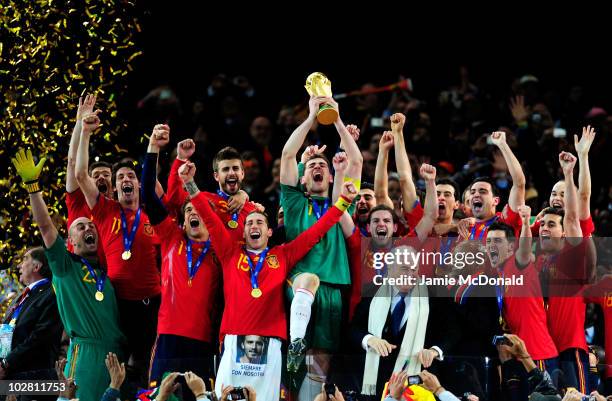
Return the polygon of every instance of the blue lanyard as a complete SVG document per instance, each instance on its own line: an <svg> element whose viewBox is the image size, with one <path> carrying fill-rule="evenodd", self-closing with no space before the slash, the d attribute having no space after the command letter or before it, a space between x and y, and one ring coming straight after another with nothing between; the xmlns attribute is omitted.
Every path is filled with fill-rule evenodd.
<svg viewBox="0 0 612 401"><path fill-rule="evenodd" d="M329 199L325 199L324 205L322 210L316 201L317 200L311 199L312 203L312 207L315 214L317 218L317 220L321 218L323 214L325 214L329 207Z"/></svg>
<svg viewBox="0 0 612 401"><path fill-rule="evenodd" d="M100 277L96 275L95 270L85 258L81 257L81 262L86 265L87 269L88 269L89 273L96 282L96 290L102 293L104 288L106 274L102 269Z"/></svg>
<svg viewBox="0 0 612 401"><path fill-rule="evenodd" d="M446 266L444 262L445 259L447 254L451 252L450 251L453 240L454 237L447 237L449 238L445 240L441 238L441 243L440 252L442 256L441 263L442 266Z"/></svg>
<svg viewBox="0 0 612 401"><path fill-rule="evenodd" d="M503 284L501 285L497 285L496 288L496 295L499 314L500 324L503 320ZM502 283L505 275L505 273L502 272Z"/></svg>
<svg viewBox="0 0 612 401"><path fill-rule="evenodd" d="M217 189L216 193L226 201L228 200L230 196L221 190L219 189ZM237 222L238 218L238 213L233 213L231 216L231 220L234 220L232 221Z"/></svg>
<svg viewBox="0 0 612 401"><path fill-rule="evenodd" d="M11 317L11 321L16 321L18 318L21 310L26 299L39 287L48 283L50 279L44 279L38 283L31 288L26 296L25 296L20 300L18 305L17 306L13 311L5 320L7 320Z"/></svg>
<svg viewBox="0 0 612 401"><path fill-rule="evenodd" d="M255 268L253 267L253 263L249 255L248 250L244 249L247 261L249 265L251 276L251 284L253 289L259 288L257 282L257 278L262 268L267 254L270 248L266 247L260 254L257 264Z"/></svg>
<svg viewBox="0 0 612 401"><path fill-rule="evenodd" d="M491 224L496 221L498 216L493 216L493 217L484 223L484 226L480 232L478 240L482 240L486 231ZM474 240L476 235L476 228L478 224L479 223L475 223L471 231L470 238L469 237L470 240Z"/></svg>
<svg viewBox="0 0 612 401"><path fill-rule="evenodd" d="M128 235L127 220L124 210L121 206L120 212L121 210L121 216L123 239L124 247L124 251L130 251L139 225L141 214L141 208L139 207L136 213L135 220Z"/></svg>
<svg viewBox="0 0 612 401"><path fill-rule="evenodd" d="M367 237L369 236L366 228L362 227L359 227L360 232L363 237Z"/></svg>
<svg viewBox="0 0 612 401"><path fill-rule="evenodd" d="M186 253L187 261L187 266L189 281L193 278L197 272L203 260L210 248L210 240L204 242L204 247L194 266L192 267L193 262L192 259L192 243L191 239L187 239Z"/></svg>

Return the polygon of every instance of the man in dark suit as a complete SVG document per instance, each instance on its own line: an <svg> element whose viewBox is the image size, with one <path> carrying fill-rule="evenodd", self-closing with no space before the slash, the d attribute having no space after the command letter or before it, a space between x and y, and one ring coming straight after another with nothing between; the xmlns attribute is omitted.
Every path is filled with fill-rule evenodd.
<svg viewBox="0 0 612 401"><path fill-rule="evenodd" d="M364 375L362 391L372 396L373 387L367 389L367 383L376 385L375 394L379 398L385 383L394 371L408 368L409 374L417 374L422 367L429 368L435 360L443 360L445 352L453 347L458 336L458 324L456 320L455 305L449 297L448 290L443 287L429 287L417 284L420 280L414 268L408 265L392 264L388 266L389 279L413 277L413 284L407 283L381 286L374 297L364 297L356 309L351 326L351 339L354 346L362 350L366 359L365 368L359 373ZM378 369L375 382L366 378L377 363ZM405 248L410 252L415 252L414 247L400 246L392 250ZM374 365L367 360L378 359ZM377 305L383 305L381 310Z"/></svg>
<svg viewBox="0 0 612 401"><path fill-rule="evenodd" d="M51 286L51 272L42 246L27 251L19 267L20 273L20 280L26 287L22 293L12 304L7 311L3 323L10 324L13 328L11 350L8 355L0 360L0 379L13 380L19 379L28 380L55 379L54 363L58 359L60 342L63 328L59 314L56 299ZM21 396L21 400L29 400L25 396ZM45 399L43 396L35 399Z"/></svg>

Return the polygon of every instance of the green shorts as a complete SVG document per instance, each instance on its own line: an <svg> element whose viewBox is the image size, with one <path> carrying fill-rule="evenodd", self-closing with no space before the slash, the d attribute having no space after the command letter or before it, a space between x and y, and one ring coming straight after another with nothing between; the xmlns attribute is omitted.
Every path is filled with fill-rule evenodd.
<svg viewBox="0 0 612 401"><path fill-rule="evenodd" d="M307 331L306 337L307 347L312 348L322 349L330 351L337 351L340 343L340 334L342 318L342 294L341 289L335 286L331 286L321 282L315 296L312 308L311 316ZM293 291L292 287L288 285L286 289L286 294L290 304L293 298ZM289 282L293 282L294 275Z"/></svg>
<svg viewBox="0 0 612 401"><path fill-rule="evenodd" d="M81 400L100 400L103 394L108 387L110 382L110 377L105 364L105 358L109 352L115 352L121 361L123 354L119 344L109 344L95 340L76 338L72 338L69 348L66 367L64 372L66 377L72 377L77 385L77 398Z"/></svg>

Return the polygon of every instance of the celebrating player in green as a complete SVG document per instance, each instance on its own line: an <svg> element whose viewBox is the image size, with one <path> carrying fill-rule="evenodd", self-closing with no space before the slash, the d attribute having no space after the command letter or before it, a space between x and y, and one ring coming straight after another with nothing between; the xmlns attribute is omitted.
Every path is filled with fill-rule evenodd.
<svg viewBox="0 0 612 401"><path fill-rule="evenodd" d="M65 330L71 339L65 376L73 378L78 387L77 398L84 400L99 400L107 387L110 378L104 363L106 355L111 352L121 355L121 346L125 339L118 326L118 312L114 289L108 279L105 271L100 268L97 253L98 235L94 222L84 217L76 218L69 228L69 239L74 248L74 253L68 252L64 241L53 224L39 186L39 177L46 158L42 158L36 166L31 152L20 149L12 161L18 174L22 179L28 191L34 220L39 227L44 243L49 264L53 274L53 286L56 294L59 311Z"/></svg>

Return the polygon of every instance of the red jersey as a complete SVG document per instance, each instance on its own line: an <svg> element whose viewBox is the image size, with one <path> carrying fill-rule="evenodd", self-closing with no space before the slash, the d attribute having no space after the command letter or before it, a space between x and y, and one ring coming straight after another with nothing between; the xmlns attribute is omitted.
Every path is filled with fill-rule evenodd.
<svg viewBox="0 0 612 401"><path fill-rule="evenodd" d="M93 216L91 210L87 204L85 197L80 188L79 188L71 193L66 192L66 203L68 215L67 222L67 228L68 230L76 218L85 217L93 221ZM107 266L106 257L101 239L98 242L98 257L101 265ZM69 253L74 251L72 243L68 240L66 243Z"/></svg>
<svg viewBox="0 0 612 401"><path fill-rule="evenodd" d="M362 275L362 259L361 246L362 238L365 238L356 226L351 236L345 239L349 261L349 265L351 277L351 288L349 304L349 321L351 320L356 307L361 300L362 286L363 282Z"/></svg>
<svg viewBox="0 0 612 401"><path fill-rule="evenodd" d="M584 220L580 220L579 222L583 237L591 237L593 232L595 231L595 227L591 216ZM541 220L536 220L531 227L532 237L539 237L539 231L541 223Z"/></svg>
<svg viewBox="0 0 612 401"><path fill-rule="evenodd" d="M157 268L155 244L158 240L145 212L141 211L140 221L131 248L131 257L127 260L121 259L124 248L121 215L121 207L118 201L111 200L100 194L96 206L91 210L102 243L106 252L108 267L108 275L116 291L118 298L128 300L140 300L158 295L161 291L160 284L160 276ZM123 209L126 214L128 234L133 227L136 211L127 209Z"/></svg>
<svg viewBox="0 0 612 401"><path fill-rule="evenodd" d="M330 208L319 221L292 241L269 249L257 280L258 286L263 294L257 298L251 296L252 287L250 269L245 248L239 243L233 240L224 223L212 210L205 194L201 192L191 201L206 224L212 240L212 247L220 260L223 274L225 307L220 330L221 340L226 334L241 335L259 335L287 339L287 328L284 304L284 288L286 279L293 266L309 252L334 224L338 222L343 212L335 206ZM259 255L251 252L247 252L254 266L259 262Z"/></svg>
<svg viewBox="0 0 612 401"><path fill-rule="evenodd" d="M582 293L583 288L588 278L586 270L586 241L582 241L579 245L575 246L566 243L561 252L555 255L540 255L536 261L538 270L543 270L548 279L548 287L547 318L549 331L560 353L571 348L579 348L588 352L585 335L584 326L586 315L586 306Z"/></svg>
<svg viewBox="0 0 612 401"><path fill-rule="evenodd" d="M208 250L189 286L189 274L187 268L187 241L184 232L169 215L159 224L154 227L161 241L162 261L162 295L158 318L157 334L171 334L208 342L213 342L213 325L219 312L218 297L220 287L221 273L219 264L212 250ZM192 266L195 266L205 244L192 241Z"/></svg>
<svg viewBox="0 0 612 401"><path fill-rule="evenodd" d="M557 357L558 353L547 327L547 319L538 272L533 263L521 270L516 265L514 254L505 263L502 270L504 279L514 276L523 276L523 286L505 286L503 297L503 315L511 333L516 335L524 341L528 351L534 360L541 360Z"/></svg>
<svg viewBox="0 0 612 401"><path fill-rule="evenodd" d="M244 223L247 215L256 210L256 206L251 202L246 202L238 217L238 226L233 229L226 225L232 217L227 208L227 201L222 197L216 193L202 192L210 203L213 210L219 217L226 226L226 229L230 232L231 236L234 241L243 242ZM179 213L183 204L188 197L188 193L184 189L181 181L178 175L178 170L185 162L178 159L175 159L172 165L168 180L168 190L167 194L166 205L169 209Z"/></svg>
<svg viewBox="0 0 612 401"><path fill-rule="evenodd" d="M605 350L606 377L612 378L612 276L608 275L599 282L587 288L584 293L586 301L599 304L602 308L604 320Z"/></svg>

